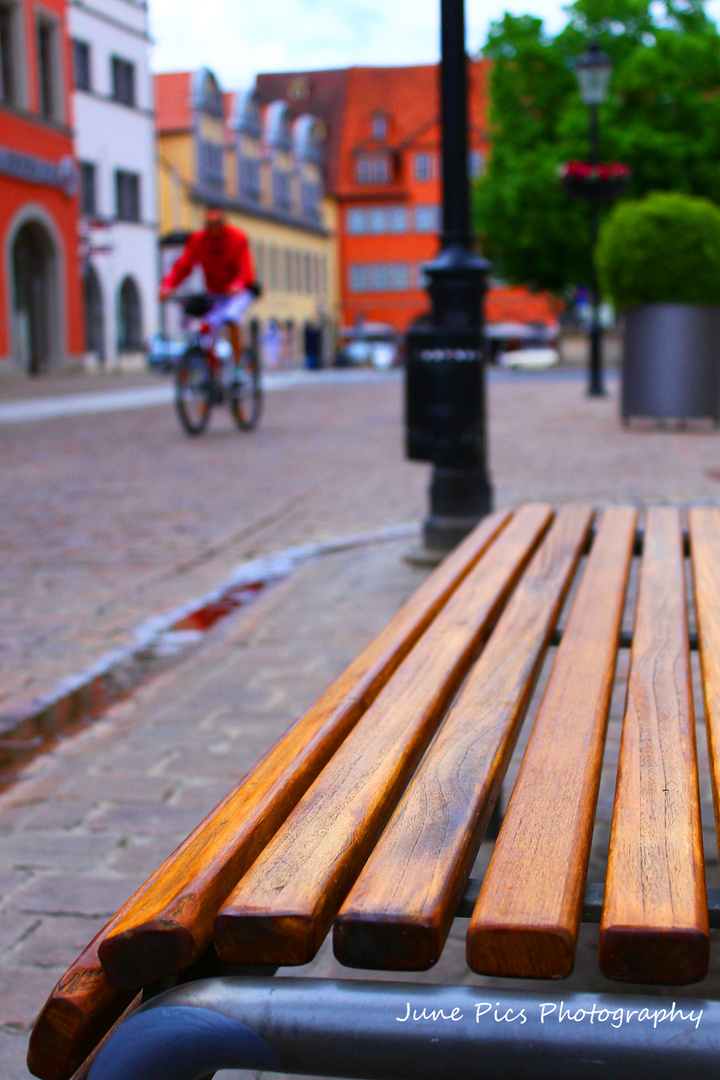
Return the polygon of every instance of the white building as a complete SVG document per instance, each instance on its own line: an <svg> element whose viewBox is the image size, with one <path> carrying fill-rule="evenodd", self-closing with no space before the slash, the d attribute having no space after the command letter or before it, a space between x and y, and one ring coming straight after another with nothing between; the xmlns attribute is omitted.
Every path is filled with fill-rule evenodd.
<svg viewBox="0 0 720 1080"><path fill-rule="evenodd" d="M69 27L73 53L75 150L80 165L85 279L86 342L90 361L109 367L134 365L142 358L142 350L157 330L158 316L157 194L156 189L153 84L149 69L148 11L145 0L68 0Z"/></svg>

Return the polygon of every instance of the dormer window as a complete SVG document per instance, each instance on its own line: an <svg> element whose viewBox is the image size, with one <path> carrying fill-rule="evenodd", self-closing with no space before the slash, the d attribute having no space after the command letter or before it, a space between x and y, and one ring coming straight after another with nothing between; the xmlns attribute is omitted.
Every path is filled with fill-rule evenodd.
<svg viewBox="0 0 720 1080"><path fill-rule="evenodd" d="M371 126L372 138L379 141L384 140L387 135L387 119L385 115L381 113L374 113L372 119Z"/></svg>
<svg viewBox="0 0 720 1080"><path fill-rule="evenodd" d="M385 184L391 181L390 161L386 155L369 155L365 154L358 156L356 170L357 182L361 184Z"/></svg>

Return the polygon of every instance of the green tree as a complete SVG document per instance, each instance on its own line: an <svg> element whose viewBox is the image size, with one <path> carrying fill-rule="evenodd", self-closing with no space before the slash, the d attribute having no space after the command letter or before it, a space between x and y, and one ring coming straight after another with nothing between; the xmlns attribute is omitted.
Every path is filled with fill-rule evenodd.
<svg viewBox="0 0 720 1080"><path fill-rule="evenodd" d="M705 196L720 205L720 35L705 13L704 0L666 0L661 9L647 0L576 0L568 9L568 23L555 38L545 35L542 22L535 17L508 15L491 26L483 53L492 61L490 123L493 148L486 174L474 189L475 222L486 252L506 279L560 292L570 284L589 280L589 218L587 206L570 199L560 186L556 173L561 162L588 157L588 110L580 100L572 64L594 38L611 57L614 65L610 97L601 110L602 159L623 161L635 170L628 194L638 196L655 189Z"/></svg>

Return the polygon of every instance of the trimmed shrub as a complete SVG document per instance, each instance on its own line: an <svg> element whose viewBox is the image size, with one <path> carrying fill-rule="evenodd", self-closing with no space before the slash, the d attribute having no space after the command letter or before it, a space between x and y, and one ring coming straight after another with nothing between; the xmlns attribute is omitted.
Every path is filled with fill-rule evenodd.
<svg viewBox="0 0 720 1080"><path fill-rule="evenodd" d="M619 310L647 303L681 303L720 306L720 210L708 200L676 193L653 193L642 199L619 203L602 226L596 251L596 262L601 288Z"/></svg>

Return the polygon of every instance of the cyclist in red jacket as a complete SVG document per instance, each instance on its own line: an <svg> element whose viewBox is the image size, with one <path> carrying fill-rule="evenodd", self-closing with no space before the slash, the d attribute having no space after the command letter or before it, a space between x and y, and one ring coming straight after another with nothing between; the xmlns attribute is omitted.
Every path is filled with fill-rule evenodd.
<svg viewBox="0 0 720 1080"><path fill-rule="evenodd" d="M255 299L258 289L249 245L244 231L227 224L222 207L208 206L205 213L205 228L190 235L183 252L161 283L160 299L165 301L198 264L204 271L207 292L218 295L218 301L206 318L212 326L227 325L235 363L239 365L243 346L241 320L245 312Z"/></svg>

